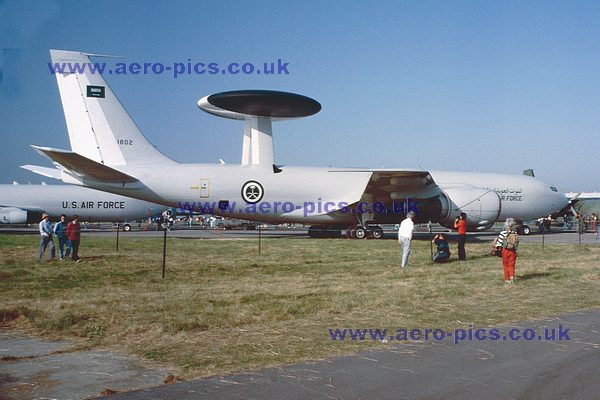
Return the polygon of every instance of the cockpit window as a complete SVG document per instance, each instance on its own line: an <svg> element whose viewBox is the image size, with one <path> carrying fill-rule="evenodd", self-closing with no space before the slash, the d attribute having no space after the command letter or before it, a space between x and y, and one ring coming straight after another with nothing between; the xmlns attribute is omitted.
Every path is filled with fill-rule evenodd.
<svg viewBox="0 0 600 400"><path fill-rule="evenodd" d="M556 187L552 186L550 186L550 189L554 192L558 192L558 189Z"/></svg>

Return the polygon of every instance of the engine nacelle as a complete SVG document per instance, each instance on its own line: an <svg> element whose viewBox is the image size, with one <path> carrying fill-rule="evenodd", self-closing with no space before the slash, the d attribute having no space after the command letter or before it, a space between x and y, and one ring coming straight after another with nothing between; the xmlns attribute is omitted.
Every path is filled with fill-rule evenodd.
<svg viewBox="0 0 600 400"><path fill-rule="evenodd" d="M444 226L450 228L454 228L454 221L463 211L467 216L467 228L469 231L484 230L490 228L497 219L501 211L501 201L497 193L491 190L480 188L453 188L446 190L440 198L442 209L440 216L439 223Z"/></svg>
<svg viewBox="0 0 600 400"><path fill-rule="evenodd" d="M27 223L27 219L28 215L27 211L14 207L0 207L0 224L23 224Z"/></svg>

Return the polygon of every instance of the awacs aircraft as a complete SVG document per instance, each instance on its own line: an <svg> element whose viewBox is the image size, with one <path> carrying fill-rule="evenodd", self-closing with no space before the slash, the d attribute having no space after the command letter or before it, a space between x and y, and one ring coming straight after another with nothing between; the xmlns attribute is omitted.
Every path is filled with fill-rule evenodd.
<svg viewBox="0 0 600 400"><path fill-rule="evenodd" d="M573 206L573 215L578 214L586 216L593 214L600 215L600 192L571 192L566 194L567 198L571 199L571 203Z"/></svg>
<svg viewBox="0 0 600 400"><path fill-rule="evenodd" d="M555 189L530 176L482 173L441 172L405 169L363 169L296 167L275 164L273 147L272 122L312 115L320 111L321 105L313 99L292 93L254 90L219 93L199 99L198 106L204 111L222 117L244 121L243 146L241 164L180 164L166 157L147 141L100 74L91 72L80 66L92 64L87 53L51 50L52 63L66 68L55 73L65 115L72 151L33 146L37 151L51 159L60 170L63 181L175 207L192 207L196 210L243 219L275 223L297 222L327 226L352 226L351 235L361 238L371 233L377 238L383 234L378 224L399 222L410 209L417 211L417 222L434 221L450 228L461 211L467 213L468 230L482 230L507 217L529 220L560 210L568 204L566 197ZM76 63L80 68L68 69Z"/></svg>
<svg viewBox="0 0 600 400"><path fill-rule="evenodd" d="M41 214L45 212L49 213L52 219L57 219L62 213L70 217L75 214L79 215L80 220L88 222L100 221L119 222L147 218L161 213L166 207L140 200L72 185L14 185L5 184L0 186L0 224L14 224L37 223L41 220ZM124 224L124 230L130 230L130 224Z"/></svg>

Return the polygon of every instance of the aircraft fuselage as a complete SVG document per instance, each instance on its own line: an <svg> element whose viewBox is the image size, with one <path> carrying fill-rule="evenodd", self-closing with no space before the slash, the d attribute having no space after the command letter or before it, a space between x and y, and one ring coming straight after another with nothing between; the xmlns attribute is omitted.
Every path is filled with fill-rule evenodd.
<svg viewBox="0 0 600 400"><path fill-rule="evenodd" d="M364 208L370 210L378 198L365 198L364 191L375 172L356 169L281 166L276 174L272 168L233 165L199 164L174 164L162 167L160 177L149 168L129 166L122 168L123 172L137 177L142 184L109 185L87 181L82 182L100 189L178 208L184 211L193 211L250 220L276 223L295 222L313 224L352 224L355 220L357 203L364 202ZM509 217L526 220L531 219L557 211L568 204L565 196L537 179L529 176L482 173L431 171L431 176L443 192L453 199L453 191L471 187L489 190L497 193L500 205L493 222L503 220ZM399 199L393 207L389 201L382 201L387 209L379 208L386 222L397 222L403 220L409 199ZM243 193L249 183L256 186L255 197L249 200ZM417 219L439 221L439 215L420 215ZM410 199L418 205L420 199ZM479 199L468 199L469 204ZM404 209L400 209L404 201Z"/></svg>

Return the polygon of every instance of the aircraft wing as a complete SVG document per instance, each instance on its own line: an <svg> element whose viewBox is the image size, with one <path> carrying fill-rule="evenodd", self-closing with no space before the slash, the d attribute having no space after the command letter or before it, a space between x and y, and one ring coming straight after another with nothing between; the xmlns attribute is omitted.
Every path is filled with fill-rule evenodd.
<svg viewBox="0 0 600 400"><path fill-rule="evenodd" d="M436 183L428 171L422 170L405 170L401 169L395 170L369 169L361 170L356 168L355 172L372 172L371 178L365 189L365 194L370 197L373 202L377 201L384 202L410 198L427 199L440 195L442 191Z"/></svg>
<svg viewBox="0 0 600 400"><path fill-rule="evenodd" d="M129 183L138 182L138 179L115 169L90 159L71 151L50 148L37 146L31 146L41 154L49 158L55 163L59 164L67 170L72 172L78 175L93 179L97 181L109 183Z"/></svg>

